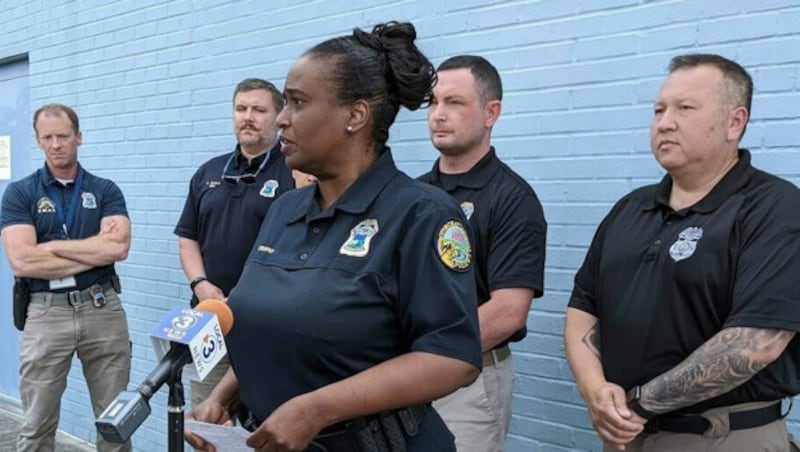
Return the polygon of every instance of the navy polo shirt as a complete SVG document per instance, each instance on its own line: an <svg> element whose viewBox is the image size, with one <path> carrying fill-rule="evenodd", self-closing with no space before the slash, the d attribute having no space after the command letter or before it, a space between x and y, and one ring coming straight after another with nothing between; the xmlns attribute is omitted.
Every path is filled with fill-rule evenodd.
<svg viewBox="0 0 800 452"><path fill-rule="evenodd" d="M358 178L334 205L320 212L316 185L287 193L271 207L236 287L228 299L236 321L226 339L243 401L261 421L288 399L351 376L394 357L414 350L460 359L480 368L481 354L474 281L468 246L453 261L448 253L456 243L442 239L457 231L456 242L468 245L463 215L455 202L439 189L417 182L397 170L388 149Z"/></svg>
<svg viewBox="0 0 800 452"><path fill-rule="evenodd" d="M37 243L64 239L62 228L62 217L56 213L56 204L52 199L47 187L52 187L60 198L60 205L65 209L69 209L75 187L73 182L65 186L54 178L45 164L44 167L24 178L9 184L4 193L0 215L0 230L10 225L19 224L27 224L35 227ZM127 216L126 204L122 193L115 183L109 180L95 176L79 166L79 171L83 171L84 177L80 188L81 192L76 208L75 218L69 230L69 236L73 239L82 239L97 235L100 231L101 220L105 217L117 215ZM74 275L78 290L84 290L96 283L102 284L109 282L113 271L113 264L96 268ZM49 280L31 278L31 292L50 291ZM53 292L68 292L77 288L62 288Z"/></svg>
<svg viewBox="0 0 800 452"><path fill-rule="evenodd" d="M206 277L227 295L236 283L268 209L279 196L295 187L291 171L286 165L277 143L269 152L254 159L249 163L241 153L238 144L234 151L235 155L225 175L254 174L267 157L266 166L257 174L255 183L223 181L222 173L232 154L228 153L211 159L199 167L191 180L189 191L182 213L174 232L178 236L197 241L204 261Z"/></svg>
<svg viewBox="0 0 800 452"><path fill-rule="evenodd" d="M473 243L478 301L479 305L489 301L492 291L507 288L528 288L533 290L534 298L542 296L544 275L547 226L540 201L531 186L497 157L493 146L487 155L466 173L451 175L440 173L438 158L430 172L419 177L421 181L440 187L456 199L470 222L473 233ZM521 341L528 331L524 327L498 346L502 346L511 341Z"/></svg>
<svg viewBox="0 0 800 452"><path fill-rule="evenodd" d="M602 362L606 378L626 389L646 383L658 375L673 368L719 331L729 327L748 327L800 331L800 294L796 282L800 267L800 190L789 182L751 167L749 151L741 149L739 161L707 196L691 207L674 212L668 204L672 181L668 175L659 184L643 187L622 198L603 221L596 233L583 265L577 274L569 306L588 312L599 319ZM698 412L714 407L748 402L774 400L800 393L800 343L797 336L779 358L742 385L721 396L684 408L681 412Z"/></svg>

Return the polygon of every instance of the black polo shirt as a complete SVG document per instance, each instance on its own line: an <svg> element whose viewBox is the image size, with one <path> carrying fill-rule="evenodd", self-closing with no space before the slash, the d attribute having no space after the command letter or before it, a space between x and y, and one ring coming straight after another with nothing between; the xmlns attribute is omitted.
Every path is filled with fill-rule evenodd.
<svg viewBox="0 0 800 452"><path fill-rule="evenodd" d="M396 169L388 149L359 177L334 205L320 212L316 185L287 193L270 208L239 281L228 299L236 321L226 340L243 400L259 419L265 420L276 407L293 397L346 378L409 351L426 352L462 360L481 367L481 355L474 281L464 218L457 204L442 191L413 180ZM451 256L439 257L439 249L457 251Z"/></svg>
<svg viewBox="0 0 800 452"><path fill-rule="evenodd" d="M211 159L199 167L191 180L189 191L182 213L174 232L178 236L197 241L204 261L206 277L227 295L236 283L241 273L245 261L268 209L279 196L296 186L277 143L269 152L254 159L249 163L241 153L238 144L234 152L234 157L226 171L226 175L254 174L264 162L265 157L269 159L252 184L223 180L222 173L233 154L228 153Z"/></svg>
<svg viewBox="0 0 800 452"><path fill-rule="evenodd" d="M674 212L668 205L672 179L667 175L659 184L640 188L620 200L600 225L583 264L577 275L569 306L585 311L599 318L602 362L606 378L626 389L646 383L658 375L673 368L719 331L729 327L748 327L800 331L800 292L796 283L800 269L800 190L789 182L751 167L749 151L741 149L739 161L706 197L691 207ZM781 357L742 385L723 395L680 410L687 412L699 412L709 408L747 402L773 400L800 393L800 343L797 336Z"/></svg>
<svg viewBox="0 0 800 452"><path fill-rule="evenodd" d="M540 201L531 186L504 163L500 161L493 146L487 155L466 173L455 175L441 174L438 158L430 172L419 177L421 181L440 187L456 199L469 220L473 234L473 243L478 301L479 305L489 301L492 291L507 288L528 288L533 290L534 298L542 296L544 275L547 226ZM511 341L521 341L528 331L524 328L497 346L502 346Z"/></svg>
<svg viewBox="0 0 800 452"><path fill-rule="evenodd" d="M37 243L64 239L62 226L66 213L57 213L57 203L51 199L51 190L57 194L60 205L65 211L69 209L75 187L74 183L63 184L54 178L45 164L42 168L24 178L9 184L4 194L0 214L0 230L10 225L19 224L27 224L35 227ZM80 187L81 192L76 205L76 210L73 222L68 231L70 239L82 239L97 235L100 231L101 220L105 217L117 215L127 216L126 204L122 193L116 184L109 180L95 176L79 166L79 172L83 172L83 180ZM96 268L74 275L77 287L56 289L52 292L66 292L74 290L84 290L96 283L102 284L109 282L113 271L113 264ZM51 291L49 280L31 278L31 292Z"/></svg>

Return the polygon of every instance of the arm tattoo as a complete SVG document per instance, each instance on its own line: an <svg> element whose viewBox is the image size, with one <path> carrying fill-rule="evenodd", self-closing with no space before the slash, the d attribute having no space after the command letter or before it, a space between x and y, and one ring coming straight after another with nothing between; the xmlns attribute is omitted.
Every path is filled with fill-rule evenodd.
<svg viewBox="0 0 800 452"><path fill-rule="evenodd" d="M601 357L600 349L601 347L599 325L600 324L596 322L588 332L583 336L581 340L598 359L602 358Z"/></svg>
<svg viewBox="0 0 800 452"><path fill-rule="evenodd" d="M778 350L783 351L796 332L782 330L741 327L725 328L708 340L677 366L653 379L642 387L642 404L645 409L658 413L664 413L695 404L701 401L713 398L734 389L754 376L771 362L771 356Z"/></svg>

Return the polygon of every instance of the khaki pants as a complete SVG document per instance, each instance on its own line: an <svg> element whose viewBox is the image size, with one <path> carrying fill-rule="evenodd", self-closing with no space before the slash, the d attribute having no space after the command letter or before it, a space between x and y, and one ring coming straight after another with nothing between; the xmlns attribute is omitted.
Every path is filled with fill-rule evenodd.
<svg viewBox="0 0 800 452"><path fill-rule="evenodd" d="M514 373L512 355L505 359L492 365L484 365L483 371L474 383L434 402L433 406L439 413L455 437L458 452L500 452L504 450L505 439L509 428L511 416L511 404Z"/></svg>
<svg viewBox="0 0 800 452"><path fill-rule="evenodd" d="M20 389L24 418L17 444L18 452L49 452L54 450L55 434L58 426L62 394L65 389L73 355L77 352L88 387L95 417L101 413L128 384L131 361L131 353L126 316L118 296L106 293L107 304L101 308L95 308L92 303L83 303L77 306L51 306L48 298L44 303L32 302L29 307L27 320L21 340ZM97 433L96 445L99 452L131 451L130 442L123 444L113 444L105 441Z"/></svg>
<svg viewBox="0 0 800 452"><path fill-rule="evenodd" d="M214 388L224 376L230 367L230 362L228 356L226 355L215 366L203 381L195 380L191 380L190 384L191 388L191 398L192 408L198 405L208 398Z"/></svg>
<svg viewBox="0 0 800 452"><path fill-rule="evenodd" d="M660 432L653 434L642 434L624 448L626 452L675 452L698 451L721 452L791 452L789 437L785 421L781 419L759 427L754 428L730 431L727 413L731 412L751 410L767 406L776 402L754 402L708 410L700 415L711 421L712 427L704 434L690 434L666 432ZM605 445L604 452L618 450Z"/></svg>

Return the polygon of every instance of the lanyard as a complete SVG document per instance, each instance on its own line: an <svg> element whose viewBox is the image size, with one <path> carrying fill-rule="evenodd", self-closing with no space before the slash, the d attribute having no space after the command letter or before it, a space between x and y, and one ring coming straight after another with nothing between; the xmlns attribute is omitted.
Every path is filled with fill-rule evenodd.
<svg viewBox="0 0 800 452"><path fill-rule="evenodd" d="M84 173L81 167L79 168L77 178L75 182L70 204L69 209L65 212L61 202L61 197L59 193L57 193L52 184L48 185L48 193L50 196L56 207L56 211L62 223L62 239L69 239L69 230L73 223L78 205Z"/></svg>

